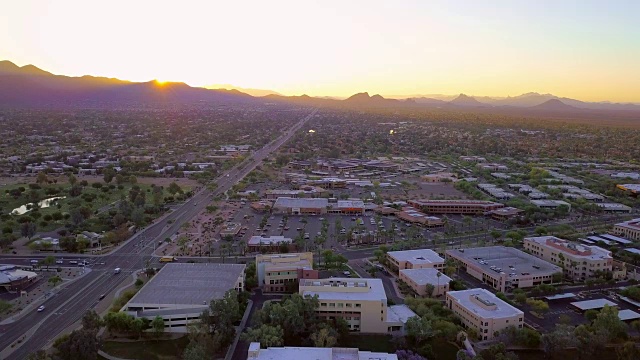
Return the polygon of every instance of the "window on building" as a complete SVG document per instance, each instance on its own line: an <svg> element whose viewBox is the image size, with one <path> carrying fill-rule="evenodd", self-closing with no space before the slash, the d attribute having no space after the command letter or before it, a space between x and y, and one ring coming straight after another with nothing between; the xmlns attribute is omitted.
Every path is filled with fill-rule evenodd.
<svg viewBox="0 0 640 360"><path fill-rule="evenodd" d="M335 303L329 303L329 307L335 307Z"/></svg>
<svg viewBox="0 0 640 360"><path fill-rule="evenodd" d="M347 302L346 307L351 308L352 306L352 304L348 303Z"/></svg>
<svg viewBox="0 0 640 360"><path fill-rule="evenodd" d="M355 305L356 308L361 308L361 304L357 303Z"/></svg>

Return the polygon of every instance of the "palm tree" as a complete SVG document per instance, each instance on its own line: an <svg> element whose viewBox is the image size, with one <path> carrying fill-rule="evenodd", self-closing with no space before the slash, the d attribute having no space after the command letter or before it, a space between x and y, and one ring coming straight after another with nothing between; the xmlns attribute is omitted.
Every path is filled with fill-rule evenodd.
<svg viewBox="0 0 640 360"><path fill-rule="evenodd" d="M439 280L442 275L442 274L439 270L436 275L437 277L437 282L436 295L436 297L439 290Z"/></svg>

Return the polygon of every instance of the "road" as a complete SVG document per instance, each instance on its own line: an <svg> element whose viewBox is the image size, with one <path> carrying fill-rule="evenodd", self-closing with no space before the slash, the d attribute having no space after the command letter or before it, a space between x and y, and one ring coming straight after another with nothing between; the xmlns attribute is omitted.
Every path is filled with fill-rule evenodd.
<svg viewBox="0 0 640 360"><path fill-rule="evenodd" d="M256 167L270 154L284 143L310 119L317 113L316 109L283 134L222 175L215 181L217 188L213 191L203 188L178 208L158 220L153 224L135 234L125 243L108 255L100 256L89 256L96 264L89 272L79 279L69 284L61 291L44 302L46 309L40 313L33 311L14 323L0 327L0 349L5 349L29 332L35 332L22 346L3 358L7 360L27 358L28 354L42 348L55 338L65 329L79 320L86 311L94 307L98 302L100 295L112 292L124 279L135 271L144 268L147 261L156 262L157 258L152 255L156 244L177 232L181 225L194 217L204 209L214 197L227 191ZM13 261L2 261L25 264L25 259L43 258L42 256L16 256ZM121 269L120 274L114 274L115 267ZM71 258L82 258L75 255Z"/></svg>

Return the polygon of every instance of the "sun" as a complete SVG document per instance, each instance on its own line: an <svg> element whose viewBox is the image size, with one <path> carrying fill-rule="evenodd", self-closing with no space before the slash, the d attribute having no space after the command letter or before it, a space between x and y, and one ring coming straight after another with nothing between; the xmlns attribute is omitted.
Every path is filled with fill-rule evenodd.
<svg viewBox="0 0 640 360"><path fill-rule="evenodd" d="M156 84L161 86L167 83L169 81L163 80L155 79L155 82Z"/></svg>

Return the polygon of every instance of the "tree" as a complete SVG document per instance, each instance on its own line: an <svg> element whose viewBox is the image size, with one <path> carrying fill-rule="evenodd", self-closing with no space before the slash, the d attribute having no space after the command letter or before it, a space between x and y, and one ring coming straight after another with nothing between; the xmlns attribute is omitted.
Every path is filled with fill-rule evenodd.
<svg viewBox="0 0 640 360"><path fill-rule="evenodd" d="M104 182L108 184L109 183L111 182L116 174L115 170L111 167L106 167L108 168L103 169L103 178Z"/></svg>
<svg viewBox="0 0 640 360"><path fill-rule="evenodd" d="M75 330L70 333L59 338L54 342L53 347L55 348L57 357L63 360L93 360L97 359L98 351L100 347L100 342L96 335L98 333L94 330L81 329L79 330Z"/></svg>
<svg viewBox="0 0 640 360"><path fill-rule="evenodd" d="M426 284L425 289L425 295L428 297L433 297L434 295L435 286L431 284Z"/></svg>
<svg viewBox="0 0 640 360"><path fill-rule="evenodd" d="M427 360L426 358L412 351L408 350L397 350L395 354L398 358L398 360Z"/></svg>
<svg viewBox="0 0 640 360"><path fill-rule="evenodd" d="M594 309L590 309L586 311L585 311L584 315L587 320L591 323L592 322L597 318L599 311Z"/></svg>
<svg viewBox="0 0 640 360"><path fill-rule="evenodd" d="M324 347L329 348L335 346L337 342L337 338L328 327L324 327L311 334L310 338L312 342L314 347Z"/></svg>
<svg viewBox="0 0 640 360"><path fill-rule="evenodd" d="M58 277L57 275L55 276L53 276L48 279L48 283L50 283L54 288L58 283L62 282L62 280L59 275Z"/></svg>
<svg viewBox="0 0 640 360"><path fill-rule="evenodd" d="M532 299L527 299L527 303L530 307L531 305L532 310L542 316L549 310L549 305L545 301Z"/></svg>
<svg viewBox="0 0 640 360"><path fill-rule="evenodd" d="M542 347L544 352L548 354L553 354L561 350L572 346L575 344L575 340L573 332L573 328L569 325L557 324L555 328L552 332L544 334L541 339Z"/></svg>
<svg viewBox="0 0 640 360"><path fill-rule="evenodd" d="M171 195L175 195L177 193L181 193L182 191L182 190L179 185L175 182L171 182L173 183L170 183L167 189L167 190Z"/></svg>
<svg viewBox="0 0 640 360"><path fill-rule="evenodd" d="M90 330L94 330L97 332L104 324L104 323L100 317L96 312L95 310L90 310L86 312L85 313L82 318L82 325L83 329Z"/></svg>
<svg viewBox="0 0 640 360"><path fill-rule="evenodd" d="M190 343L185 349L183 356L183 360L207 360L211 358L207 353L206 349L203 345L199 344L194 344Z"/></svg>
<svg viewBox="0 0 640 360"><path fill-rule="evenodd" d="M617 339L626 338L627 325L618 317L618 312L617 308L605 305L598 314L596 318L593 322L593 328L595 332L602 332L606 334L609 342Z"/></svg>
<svg viewBox="0 0 640 360"><path fill-rule="evenodd" d="M55 264L56 259L55 258L54 256L47 256L41 261L42 263L42 265L46 266L46 270L47 269L52 265ZM44 245L44 244L45 243L41 244Z"/></svg>
<svg viewBox="0 0 640 360"><path fill-rule="evenodd" d="M274 326L266 324L262 324L260 327L254 328L249 328L246 333L242 335L243 339L250 342L260 342L261 347L269 347L282 346L284 343L284 332L282 328L278 325Z"/></svg>
<svg viewBox="0 0 640 360"><path fill-rule="evenodd" d="M433 328L431 319L424 317L413 317L408 319L405 326L407 337L411 338L415 343L420 343L429 339L435 336L437 334Z"/></svg>
<svg viewBox="0 0 640 360"><path fill-rule="evenodd" d="M39 184L46 184L48 181L47 174L44 172L39 172L36 179L36 183Z"/></svg>
<svg viewBox="0 0 640 360"><path fill-rule="evenodd" d="M27 356L26 360L51 360L51 358L47 353L45 350L39 350L35 352L30 354Z"/></svg>
<svg viewBox="0 0 640 360"><path fill-rule="evenodd" d="M161 316L157 316L152 320L150 325L153 330L154 335L155 337L159 337L163 334L165 330L165 325L164 320Z"/></svg>
<svg viewBox="0 0 640 360"><path fill-rule="evenodd" d="M30 238L34 236L36 232L36 224L31 222L24 222L26 223L22 223L20 227L21 235L30 239Z"/></svg>
<svg viewBox="0 0 640 360"><path fill-rule="evenodd" d="M623 343L623 346L616 348L616 353L619 360L635 360L640 358L640 351L637 347L635 342L630 341Z"/></svg>

